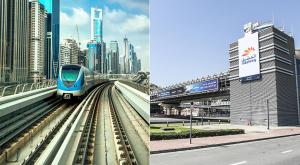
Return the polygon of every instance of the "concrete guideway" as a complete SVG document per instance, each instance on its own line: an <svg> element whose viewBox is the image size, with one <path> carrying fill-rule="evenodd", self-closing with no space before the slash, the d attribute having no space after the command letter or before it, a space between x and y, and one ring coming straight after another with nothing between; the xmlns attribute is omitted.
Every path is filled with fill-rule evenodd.
<svg viewBox="0 0 300 165"><path fill-rule="evenodd" d="M150 160L152 164L161 165L165 165L169 164L176 165L186 164L193 165L205 164L212 165L299 165L300 159L300 136L289 136L291 137L286 137L246 143L237 144L215 147L185 151L173 152L168 153L156 154L150 156Z"/></svg>
<svg viewBox="0 0 300 165"><path fill-rule="evenodd" d="M203 148L211 147L228 145L230 144L243 143L247 142L263 140L283 137L290 136L300 135L300 127L290 127L286 128L278 128L276 129L263 132L254 132L245 134L233 135L222 136L210 137L197 138L193 138L192 143L193 144L189 144L189 139L182 139L168 140L152 141L150 142L150 146L151 150L150 153L155 154L169 152L188 150Z"/></svg>
<svg viewBox="0 0 300 165"><path fill-rule="evenodd" d="M145 120L140 115L131 113L136 110L125 101L122 94L117 91L113 83L104 83L92 91L80 104L74 111L75 116L72 114L59 132L60 137L50 142L49 146L42 154L36 163L59 164L92 164L90 163L99 164L149 164L149 148L144 144L148 144L149 137L144 126L148 126Z"/></svg>
<svg viewBox="0 0 300 165"><path fill-rule="evenodd" d="M149 164L149 128L147 123L139 116L134 108L130 106L125 97L114 88L116 87L112 87L112 101L115 106L116 110L127 136L130 145L136 158L138 164L142 164L145 165Z"/></svg>
<svg viewBox="0 0 300 165"><path fill-rule="evenodd" d="M32 104L34 104L34 103L50 97L55 95L56 93L56 87L47 87L49 88L40 89L28 92L18 94L10 96L0 98L0 117L4 116L17 110Z"/></svg>
<svg viewBox="0 0 300 165"><path fill-rule="evenodd" d="M115 81L115 85L116 87L122 94L125 98L135 110L139 113L148 124L150 123L150 96L131 87L127 85L121 83L117 81Z"/></svg>
<svg viewBox="0 0 300 165"><path fill-rule="evenodd" d="M24 162L29 160L30 156L34 154L34 151L37 151L38 148L42 143L44 141L50 136L52 136L50 134L61 121L72 109L74 107L66 104L62 104L62 106L59 106L52 115L44 119L39 126L42 127L36 134L31 135L30 139L32 139L20 147L18 153L17 153L10 159L12 160L17 157L19 161L13 161L6 163L10 165L15 165L20 164L21 161L24 164L30 164L31 162Z"/></svg>

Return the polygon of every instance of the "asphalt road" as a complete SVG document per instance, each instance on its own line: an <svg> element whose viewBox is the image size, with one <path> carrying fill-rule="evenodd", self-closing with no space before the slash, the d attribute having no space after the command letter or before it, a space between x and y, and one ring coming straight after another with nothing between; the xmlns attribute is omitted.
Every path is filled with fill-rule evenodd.
<svg viewBox="0 0 300 165"><path fill-rule="evenodd" d="M150 155L150 163L154 165L300 165L300 136L293 136L289 137L260 141L230 145L208 148L193 150L174 152Z"/></svg>

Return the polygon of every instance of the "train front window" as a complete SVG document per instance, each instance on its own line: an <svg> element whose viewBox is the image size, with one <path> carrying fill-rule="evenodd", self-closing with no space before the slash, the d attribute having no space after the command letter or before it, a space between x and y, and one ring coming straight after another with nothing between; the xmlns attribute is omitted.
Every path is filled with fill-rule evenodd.
<svg viewBox="0 0 300 165"><path fill-rule="evenodd" d="M72 82L76 81L80 70L80 67L63 67L62 69L62 73L61 78L62 76L62 81Z"/></svg>

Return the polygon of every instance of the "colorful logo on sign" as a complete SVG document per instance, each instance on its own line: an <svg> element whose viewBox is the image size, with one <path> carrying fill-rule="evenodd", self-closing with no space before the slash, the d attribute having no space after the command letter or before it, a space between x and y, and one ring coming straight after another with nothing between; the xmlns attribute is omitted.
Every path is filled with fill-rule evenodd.
<svg viewBox="0 0 300 165"><path fill-rule="evenodd" d="M242 56L247 56L251 54L252 53L254 53L255 49L252 47L247 48L249 49L244 50L244 52Z"/></svg>
<svg viewBox="0 0 300 165"><path fill-rule="evenodd" d="M241 60L242 64L248 64L254 62L256 62L256 56L255 49L253 47L249 47L245 50L244 51L243 55L242 53L242 58Z"/></svg>

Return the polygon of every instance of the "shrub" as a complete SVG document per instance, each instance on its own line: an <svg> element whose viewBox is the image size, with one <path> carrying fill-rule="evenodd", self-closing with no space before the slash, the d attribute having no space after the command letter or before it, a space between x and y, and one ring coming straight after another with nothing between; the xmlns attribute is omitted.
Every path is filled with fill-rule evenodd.
<svg viewBox="0 0 300 165"><path fill-rule="evenodd" d="M240 134L244 134L244 130L242 129L229 129L211 130L199 130L193 129L192 132L192 137L195 138L203 137L218 136L229 135ZM189 138L189 130L183 130L185 131L177 132L172 132L174 131L168 132L169 131L163 132L151 132L150 139L151 140L163 140L174 139L178 139Z"/></svg>

